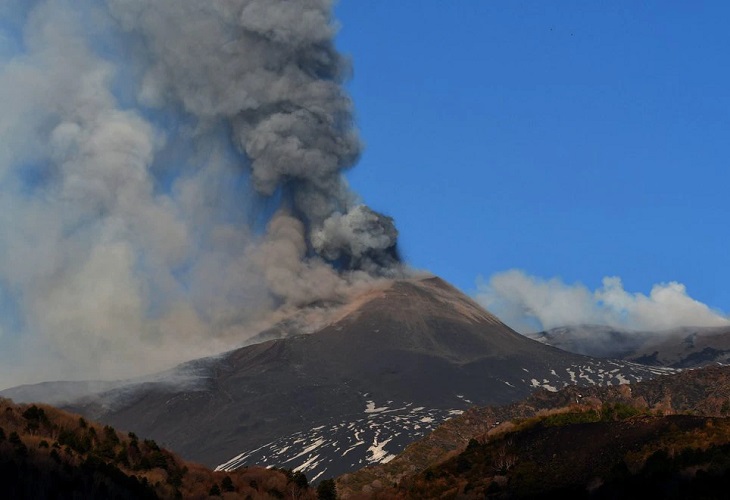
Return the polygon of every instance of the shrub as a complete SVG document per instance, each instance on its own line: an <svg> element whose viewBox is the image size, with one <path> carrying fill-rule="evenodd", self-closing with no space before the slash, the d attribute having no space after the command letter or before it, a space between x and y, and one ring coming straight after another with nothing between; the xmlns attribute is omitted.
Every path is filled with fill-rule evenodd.
<svg viewBox="0 0 730 500"><path fill-rule="evenodd" d="M143 442L146 447L154 451L159 451L160 449L156 442L154 440L146 439Z"/></svg>
<svg viewBox="0 0 730 500"><path fill-rule="evenodd" d="M319 500L337 500L337 495L335 481L332 479L328 479L320 482L317 488L317 495Z"/></svg>
<svg viewBox="0 0 730 500"><path fill-rule="evenodd" d="M720 411L721 415L726 416L729 412L730 414L730 400L725 400L722 405Z"/></svg>
<svg viewBox="0 0 730 500"><path fill-rule="evenodd" d="M616 403L612 405L604 405L601 420L606 421L612 421L621 420L644 413L640 410L624 403Z"/></svg>
<svg viewBox="0 0 730 500"><path fill-rule="evenodd" d="M22 417L26 419L27 423L26 425L27 431L31 433L35 433L39 429L41 425L48 426L50 423L47 416L42 408L38 408L36 405L32 405L22 413Z"/></svg>
<svg viewBox="0 0 730 500"><path fill-rule="evenodd" d="M478 441L476 439L472 438L471 438L468 443L466 449L467 450L473 450L479 447L480 445Z"/></svg>
<svg viewBox="0 0 730 500"><path fill-rule="evenodd" d="M110 426L106 425L103 430L104 434L105 441L106 440L114 444L119 444L120 441L114 428Z"/></svg>
<svg viewBox="0 0 730 500"><path fill-rule="evenodd" d="M19 446L23 444L22 439L21 441L19 434L14 431L10 433L9 438L9 442L15 446Z"/></svg>
<svg viewBox="0 0 730 500"><path fill-rule="evenodd" d="M32 420L40 422L48 422L48 419L43 409L39 408L35 405L32 406L25 410L21 415L27 420Z"/></svg>
<svg viewBox="0 0 730 500"><path fill-rule="evenodd" d="M301 488L307 488L308 486L308 481L305 474L301 472L294 472L292 476L292 479L295 484Z"/></svg>
<svg viewBox="0 0 730 500"><path fill-rule="evenodd" d="M129 466L129 462L128 453L126 449L126 447L118 452L115 458L116 462L126 466Z"/></svg>
<svg viewBox="0 0 730 500"><path fill-rule="evenodd" d="M599 422L600 418L597 412L591 409L590 411L561 413L553 414L548 416L543 420L543 424L548 427L569 425L574 424Z"/></svg>
<svg viewBox="0 0 730 500"><path fill-rule="evenodd" d="M173 486L178 488L182 486L183 480L184 475L188 473L188 469L185 465L181 468L176 467L170 472L168 478L168 482ZM226 481L224 479L223 484L225 489L225 485ZM224 490L227 491L232 491L234 490ZM230 478L226 478L230 481Z"/></svg>
<svg viewBox="0 0 730 500"><path fill-rule="evenodd" d="M67 429L63 429L59 432L58 439L58 443L61 445L81 453L88 452L91 448L91 438L87 435L80 438L75 432Z"/></svg>
<svg viewBox="0 0 730 500"><path fill-rule="evenodd" d="M9 442L14 445L16 454L20 456L25 456L27 453L27 448L21 439L17 432L12 432L9 436Z"/></svg>
<svg viewBox="0 0 730 500"><path fill-rule="evenodd" d="M168 464L166 455L159 450L153 452L149 454L148 459L150 464L152 468L158 468L167 469Z"/></svg>
<svg viewBox="0 0 730 500"><path fill-rule="evenodd" d="M235 491L235 488L231 479L228 475L222 480L221 484L222 490L226 492L231 492Z"/></svg>

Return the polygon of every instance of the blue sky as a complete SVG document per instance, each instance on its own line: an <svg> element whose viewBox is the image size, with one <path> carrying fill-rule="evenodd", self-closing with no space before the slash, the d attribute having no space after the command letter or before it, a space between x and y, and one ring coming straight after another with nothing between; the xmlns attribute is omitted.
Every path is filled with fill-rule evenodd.
<svg viewBox="0 0 730 500"><path fill-rule="evenodd" d="M353 58L354 74L349 85L366 149L360 164L348 175L352 185L369 204L396 217L404 253L413 266L429 269L467 291L475 289L475 278L518 267L530 275L599 287L604 276L621 276L626 290L648 294L653 284L674 281L683 283L692 297L718 310L730 311L730 269L726 264L728 243L726 198L730 152L730 71L727 64L729 6L724 2L617 1L613 2L371 1L341 0L335 12L341 24L338 47Z"/></svg>

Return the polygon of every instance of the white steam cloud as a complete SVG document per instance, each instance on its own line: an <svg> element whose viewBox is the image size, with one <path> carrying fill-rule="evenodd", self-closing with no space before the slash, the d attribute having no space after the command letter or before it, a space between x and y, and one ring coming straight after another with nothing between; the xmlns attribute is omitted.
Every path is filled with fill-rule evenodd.
<svg viewBox="0 0 730 500"><path fill-rule="evenodd" d="M349 72L347 62L334 50L330 0L8 0L0 5L0 355L0 387L52 378L111 378L150 372L242 342L272 319L272 313L321 301L343 300L355 286L398 273L397 233L391 219L361 206L342 178L342 172L355 163L361 146L352 124L352 105L340 85ZM343 220L351 221L346 230L337 230Z"/></svg>
<svg viewBox="0 0 730 500"><path fill-rule="evenodd" d="M602 286L593 291L580 284L569 285L557 278L546 280L529 275L519 270L510 270L493 276L486 282L479 283L476 300L513 328L522 333L530 333L565 326L590 325L602 325L618 328L646 331L662 331L684 326L709 327L730 325L730 318L689 296L684 285L674 282L654 285L648 295L625 291L619 277L605 277Z"/></svg>

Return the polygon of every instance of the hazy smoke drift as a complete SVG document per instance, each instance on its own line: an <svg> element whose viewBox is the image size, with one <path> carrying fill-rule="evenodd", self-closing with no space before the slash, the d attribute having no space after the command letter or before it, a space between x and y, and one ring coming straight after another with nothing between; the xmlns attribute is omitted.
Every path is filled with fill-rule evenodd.
<svg viewBox="0 0 730 500"><path fill-rule="evenodd" d="M352 104L340 86L349 66L334 49L330 1L322 0L7 0L0 7L0 230L0 363L10 373L0 373L0 386L32 378L122 376L217 350L249 333L275 309L344 297L358 284L397 271L396 232L393 221L358 203L340 175L357 160L361 148L352 124ZM262 237L249 223L274 210Z"/></svg>
<svg viewBox="0 0 730 500"><path fill-rule="evenodd" d="M654 285L649 295L628 292L624 289L620 279L615 277L605 277L601 287L593 292L581 284L569 285L558 279L545 280L528 275L517 269L493 275L489 281L480 285L476 299L517 331L528 333L565 326L590 325L603 325L615 328L646 331L662 331L685 326L701 327L730 326L730 319L689 296L684 285L676 282Z"/></svg>

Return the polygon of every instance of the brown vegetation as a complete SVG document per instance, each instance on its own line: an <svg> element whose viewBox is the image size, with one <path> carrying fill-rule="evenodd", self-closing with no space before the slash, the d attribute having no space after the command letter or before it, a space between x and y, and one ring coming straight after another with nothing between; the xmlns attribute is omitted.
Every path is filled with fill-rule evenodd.
<svg viewBox="0 0 730 500"><path fill-rule="evenodd" d="M596 429L619 425L612 422L645 421L679 414L708 417L725 417L730 414L730 367L712 367L673 375L635 384L609 387L581 387L569 386L558 392L539 390L524 401L500 407L473 408L443 424L427 437L410 445L404 452L388 464L371 467L337 478L338 490L344 498L389 498L397 491L397 498L403 497L403 491L390 489L394 486L416 485L425 480L423 474L460 459L464 467L464 455L473 445L488 446L493 457L487 468L491 470L495 484L493 492L500 484L516 480L508 474L497 473L515 468L524 476L530 460L521 459L522 465L513 467L516 453L510 451L516 436L528 436L536 429L549 434L549 429L575 429L577 424ZM429 487L444 494L447 499L460 490L456 485L449 483L456 490L449 492L429 482ZM585 445L569 433L561 437L574 448ZM675 454L677 449L655 442L655 451L661 449ZM687 446L694 450L704 449L701 442L692 443L687 440ZM717 425L724 433L725 419L719 418ZM723 435L710 441L720 446L724 439ZM621 458L633 463L635 457L629 454ZM688 433L683 439L690 439Z"/></svg>
<svg viewBox="0 0 730 500"><path fill-rule="evenodd" d="M233 472L215 472L202 466L184 461L151 440L138 438L134 433L125 434L46 405L17 405L6 399L0 399L0 477L4 478L2 492L10 498L175 498L206 499L212 497L254 499L274 498L281 499L315 499L317 495L303 475L284 470L271 470L257 467L243 468Z"/></svg>
<svg viewBox="0 0 730 500"><path fill-rule="evenodd" d="M661 498L721 498L730 475L730 420L686 415L657 416L631 409L614 407L600 414L593 410L580 411L574 407L566 411L522 421L513 429L489 437L481 442L473 438L464 451L440 464L403 480L396 486L352 496L356 498L394 499L459 498L618 498L622 496Z"/></svg>

